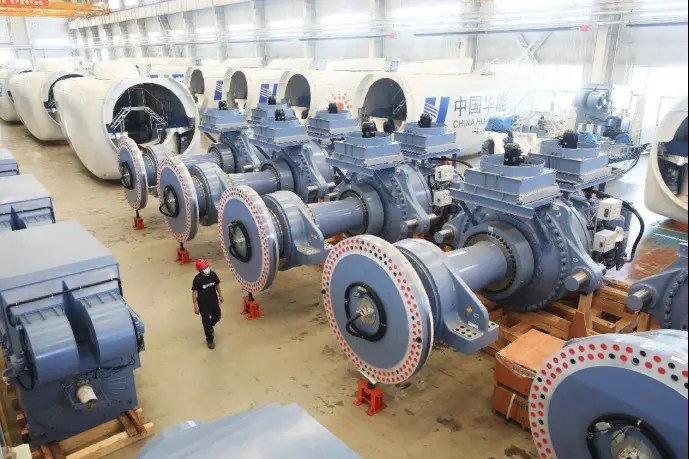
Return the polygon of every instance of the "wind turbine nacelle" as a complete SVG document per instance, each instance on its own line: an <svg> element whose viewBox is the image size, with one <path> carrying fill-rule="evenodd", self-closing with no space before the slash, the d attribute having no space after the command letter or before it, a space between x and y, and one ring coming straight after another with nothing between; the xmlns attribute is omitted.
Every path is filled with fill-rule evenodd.
<svg viewBox="0 0 689 459"><path fill-rule="evenodd" d="M27 60L19 59L15 59L6 62L0 66L0 119L9 122L19 121L20 119L15 109L11 90L9 86L9 81L14 75L22 73L31 72L31 63Z"/></svg>
<svg viewBox="0 0 689 459"><path fill-rule="evenodd" d="M105 69L93 71L96 76L62 81L55 88L55 97L59 106L64 134L86 168L97 177L108 180L119 180L120 176L117 143L119 138L126 135L141 145L163 144L175 154L200 151L200 142L198 131L199 114L190 93L181 82L167 78L152 79L138 76L134 65L124 74L120 73L115 79L109 79L105 76L114 73Z"/></svg>
<svg viewBox="0 0 689 459"><path fill-rule="evenodd" d="M65 139L60 126L60 119L54 95L54 88L58 82L70 79L78 79L85 76L84 73L73 70L73 64L68 61L55 60L47 60L39 63L35 72L15 74L10 80L10 87L16 111L19 117L33 136L42 141L52 141Z"/></svg>

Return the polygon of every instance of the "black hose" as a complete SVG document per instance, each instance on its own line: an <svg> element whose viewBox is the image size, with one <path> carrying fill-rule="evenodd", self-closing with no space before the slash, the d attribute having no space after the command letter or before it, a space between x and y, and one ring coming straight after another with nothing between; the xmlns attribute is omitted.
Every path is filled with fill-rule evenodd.
<svg viewBox="0 0 689 459"><path fill-rule="evenodd" d="M630 258L626 261L630 262L634 260L636 253L638 247L645 232L645 223L641 215L631 204L626 201L622 200L623 207L633 213L638 220L640 224L639 232L635 241L632 247ZM603 192L596 190L592 191L599 197L609 198L613 198L613 196Z"/></svg>
<svg viewBox="0 0 689 459"><path fill-rule="evenodd" d="M458 159L454 159L445 157L441 157L437 159L444 161L448 161L457 164L461 164L467 167L468 168L472 169L475 167L466 161Z"/></svg>
<svg viewBox="0 0 689 459"><path fill-rule="evenodd" d="M663 459L676 459L676 456L668 444L656 430L642 419L623 414L610 414L599 417L588 426L586 433L586 441L588 449L592 459L601 459L594 442L596 432L602 432L596 429L596 425L600 423L605 423L610 424L611 428L619 426L621 428L632 428L638 430L652 445L660 454Z"/></svg>

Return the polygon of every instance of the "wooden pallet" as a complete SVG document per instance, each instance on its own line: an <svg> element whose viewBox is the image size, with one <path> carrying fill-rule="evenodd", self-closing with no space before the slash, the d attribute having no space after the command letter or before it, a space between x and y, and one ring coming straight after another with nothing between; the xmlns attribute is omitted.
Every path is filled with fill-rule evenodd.
<svg viewBox="0 0 689 459"><path fill-rule="evenodd" d="M141 408L124 412L116 419L107 422L61 441L40 446L32 451L32 457L39 459L94 459L101 458L150 436L154 428L154 423L143 423L143 412Z"/></svg>
<svg viewBox="0 0 689 459"><path fill-rule="evenodd" d="M536 312L523 313L505 310L494 302L481 297L488 308L491 320L500 325L499 339L483 350L493 355L531 329L536 329L564 340L607 333L627 333L646 330L652 328L651 317L644 313L636 313L626 308L627 291L630 285L615 281L591 294L569 296L553 305L550 309Z"/></svg>

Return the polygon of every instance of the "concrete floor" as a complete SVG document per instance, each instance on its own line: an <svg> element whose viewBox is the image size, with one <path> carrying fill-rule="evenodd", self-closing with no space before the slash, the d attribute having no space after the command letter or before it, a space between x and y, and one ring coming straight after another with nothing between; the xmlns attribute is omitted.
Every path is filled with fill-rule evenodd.
<svg viewBox="0 0 689 459"><path fill-rule="evenodd" d="M147 420L155 422L157 431L184 420L207 421L271 403L297 403L364 458L460 457L466 459L508 458L525 459L537 457L529 434L491 411L494 359L482 353L468 357L444 349L434 350L426 367L403 386L386 388L387 411L369 418L363 408L352 405L358 375L337 347L325 319L319 290L320 270L312 266L281 273L272 289L259 296L266 317L249 323L239 313L242 294L221 257L215 228L202 228L197 239L186 245L194 257L206 257L220 276L225 294L222 320L216 330L218 348L212 352L205 347L200 320L193 314L189 288L195 272L192 266L181 267L172 262L176 245L154 206L142 212L147 229L139 232L131 229L133 213L125 201L119 184L105 182L90 175L68 145L43 144L35 140L22 125L0 124L0 146L10 149L19 162L22 172L34 174L52 194L58 220L76 219L112 251L120 264L126 300L142 317L146 326L146 350L142 355L142 366L136 373L138 397ZM135 457L135 448L112 457Z"/></svg>

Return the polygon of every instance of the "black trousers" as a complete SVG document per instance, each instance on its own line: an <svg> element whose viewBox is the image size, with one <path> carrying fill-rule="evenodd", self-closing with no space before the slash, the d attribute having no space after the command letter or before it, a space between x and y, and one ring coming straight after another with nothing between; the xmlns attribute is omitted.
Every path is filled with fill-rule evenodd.
<svg viewBox="0 0 689 459"><path fill-rule="evenodd" d="M207 342L211 344L214 340L214 332L213 327L220 321L221 317L221 311L219 304L205 305L199 304L199 310Z"/></svg>

